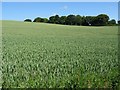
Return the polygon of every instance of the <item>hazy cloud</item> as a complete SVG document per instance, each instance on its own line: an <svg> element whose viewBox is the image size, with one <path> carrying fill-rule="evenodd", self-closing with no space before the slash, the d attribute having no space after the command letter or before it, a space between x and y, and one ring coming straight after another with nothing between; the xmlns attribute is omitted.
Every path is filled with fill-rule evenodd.
<svg viewBox="0 0 120 90"><path fill-rule="evenodd" d="M64 5L66 6L63 6L64 11L65 10L68 9L68 6Z"/></svg>
<svg viewBox="0 0 120 90"><path fill-rule="evenodd" d="M69 6L65 5L59 8L62 10L67 10L69 8L67 7Z"/></svg>

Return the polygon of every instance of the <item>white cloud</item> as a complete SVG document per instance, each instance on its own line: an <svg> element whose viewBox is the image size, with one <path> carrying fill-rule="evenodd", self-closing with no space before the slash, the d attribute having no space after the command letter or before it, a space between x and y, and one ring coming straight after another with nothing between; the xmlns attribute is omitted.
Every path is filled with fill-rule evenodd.
<svg viewBox="0 0 120 90"><path fill-rule="evenodd" d="M67 7L69 6L65 5L59 8L59 9L63 10L67 10L69 8Z"/></svg>

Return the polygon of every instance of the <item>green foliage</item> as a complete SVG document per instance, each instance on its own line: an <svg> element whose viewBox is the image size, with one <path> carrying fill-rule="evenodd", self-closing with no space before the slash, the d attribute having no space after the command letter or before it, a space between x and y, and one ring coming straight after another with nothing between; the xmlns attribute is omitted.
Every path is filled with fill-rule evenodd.
<svg viewBox="0 0 120 90"><path fill-rule="evenodd" d="M89 25L87 21L85 16L83 16L82 19L82 25L84 26L88 26Z"/></svg>
<svg viewBox="0 0 120 90"><path fill-rule="evenodd" d="M113 25L117 25L115 24L116 22L114 19L109 21L107 20L109 20L109 16L105 14L101 14L97 16L85 16L75 15L61 16L61 17L58 15L52 16L48 18L50 19L46 21L44 18L39 18L39 17L34 20L34 22L39 22L52 23L56 24L71 25L76 25L91 26L102 26Z"/></svg>
<svg viewBox="0 0 120 90"><path fill-rule="evenodd" d="M51 16L49 19L49 23L53 23L58 24L59 22L59 15L54 15L56 16Z"/></svg>
<svg viewBox="0 0 120 90"><path fill-rule="evenodd" d="M24 22L32 22L32 20L30 19L25 19Z"/></svg>
<svg viewBox="0 0 120 90"><path fill-rule="evenodd" d="M58 24L59 24L59 15L55 15L55 23Z"/></svg>
<svg viewBox="0 0 120 90"><path fill-rule="evenodd" d="M120 20L118 20L118 24L120 24Z"/></svg>
<svg viewBox="0 0 120 90"><path fill-rule="evenodd" d="M36 18L35 18L33 22L42 22L47 23L48 21L48 19L46 18L42 18L38 17Z"/></svg>
<svg viewBox="0 0 120 90"><path fill-rule="evenodd" d="M66 19L66 24L69 25L75 25L76 19L75 15L68 15Z"/></svg>
<svg viewBox="0 0 120 90"><path fill-rule="evenodd" d="M113 19L109 21L108 20L108 25L116 25L116 21Z"/></svg>
<svg viewBox="0 0 120 90"><path fill-rule="evenodd" d="M94 20L95 20L95 16L86 16L86 22L87 24L85 25L92 26L93 26Z"/></svg>
<svg viewBox="0 0 120 90"><path fill-rule="evenodd" d="M55 23L55 16L51 16L50 18L49 16L49 23Z"/></svg>
<svg viewBox="0 0 120 90"><path fill-rule="evenodd" d="M81 25L82 23L82 17L80 15L76 15L75 21L75 25Z"/></svg>
<svg viewBox="0 0 120 90"><path fill-rule="evenodd" d="M40 17L36 17L38 18L35 18L33 22L41 22L41 18Z"/></svg>
<svg viewBox="0 0 120 90"><path fill-rule="evenodd" d="M113 88L117 86L118 86L119 82L120 75L118 69L119 64L118 63L118 42L117 38L118 28L117 26L109 27L90 27L80 26L82 27L74 26L69 26L49 24L42 23L38 24L34 23L29 23L9 21L4 21L2 22L3 26L3 42L2 46L3 50L2 69L3 79L3 87L16 88L16 87L23 88L31 87L32 88Z"/></svg>
<svg viewBox="0 0 120 90"><path fill-rule="evenodd" d="M47 18L43 18L43 22L46 23L48 22L48 19Z"/></svg>
<svg viewBox="0 0 120 90"><path fill-rule="evenodd" d="M106 26L108 24L109 16L105 14L101 14L96 17L95 18L94 23L93 21L93 25L98 26Z"/></svg>
<svg viewBox="0 0 120 90"><path fill-rule="evenodd" d="M68 17L64 16L61 16L59 20L59 23L62 24L66 24L66 18Z"/></svg>

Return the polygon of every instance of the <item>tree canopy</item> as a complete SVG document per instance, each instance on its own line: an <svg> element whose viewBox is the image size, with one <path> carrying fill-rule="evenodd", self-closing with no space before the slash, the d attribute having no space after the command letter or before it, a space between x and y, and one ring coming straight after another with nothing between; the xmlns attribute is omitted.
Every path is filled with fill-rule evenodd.
<svg viewBox="0 0 120 90"><path fill-rule="evenodd" d="M30 19L25 19L24 22L32 22L32 20Z"/></svg>
<svg viewBox="0 0 120 90"><path fill-rule="evenodd" d="M115 19L113 19L107 22L109 23L107 24L111 25L115 25L116 23Z"/></svg>
<svg viewBox="0 0 120 90"><path fill-rule="evenodd" d="M43 22L47 23L48 21L48 19L46 18L36 17L38 18L35 18L33 22Z"/></svg>
<svg viewBox="0 0 120 90"><path fill-rule="evenodd" d="M120 20L118 20L118 24L120 24Z"/></svg>
<svg viewBox="0 0 120 90"><path fill-rule="evenodd" d="M56 24L71 25L76 25L91 26L101 26L112 25L116 25L116 23L115 19L110 20L109 16L105 14L100 14L96 16L84 16L69 14L71 15L65 16L61 16L57 15L51 16L48 18L50 19L44 18L39 17L35 18L33 22L38 22L51 23ZM120 20L119 19L118 24L120 24ZM29 21L31 20L26 20Z"/></svg>
<svg viewBox="0 0 120 90"><path fill-rule="evenodd" d="M96 17L95 18L93 21L93 25L98 26L104 26L108 24L109 16L105 14L101 14Z"/></svg>

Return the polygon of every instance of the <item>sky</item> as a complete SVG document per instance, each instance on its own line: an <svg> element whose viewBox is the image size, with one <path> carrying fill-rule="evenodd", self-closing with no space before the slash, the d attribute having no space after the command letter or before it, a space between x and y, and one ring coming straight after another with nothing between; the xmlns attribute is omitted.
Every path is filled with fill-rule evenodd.
<svg viewBox="0 0 120 90"><path fill-rule="evenodd" d="M33 20L37 17L48 18L53 15L56 15L57 14L61 16L72 14L78 15L78 14L82 16L96 16L100 14L105 14L109 15L110 19L114 19L118 20L118 3L116 2L2 2L2 20L13 20L22 21L28 18Z"/></svg>

